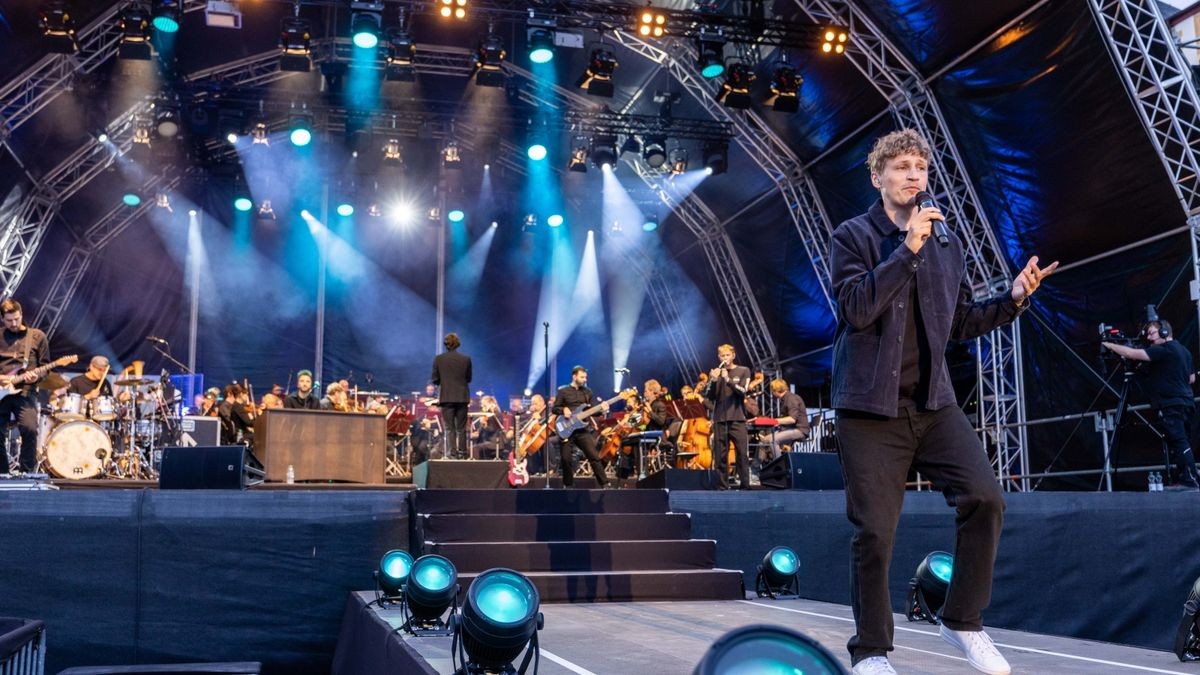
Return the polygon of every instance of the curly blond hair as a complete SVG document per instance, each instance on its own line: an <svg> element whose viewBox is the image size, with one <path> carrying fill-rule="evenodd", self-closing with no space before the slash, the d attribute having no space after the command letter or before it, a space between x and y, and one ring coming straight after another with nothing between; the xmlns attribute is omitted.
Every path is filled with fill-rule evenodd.
<svg viewBox="0 0 1200 675"><path fill-rule="evenodd" d="M887 161L902 154L915 154L927 160L931 158L931 149L927 141L915 130L906 128L891 132L878 139L869 154L866 163L870 171L874 174L881 173Z"/></svg>

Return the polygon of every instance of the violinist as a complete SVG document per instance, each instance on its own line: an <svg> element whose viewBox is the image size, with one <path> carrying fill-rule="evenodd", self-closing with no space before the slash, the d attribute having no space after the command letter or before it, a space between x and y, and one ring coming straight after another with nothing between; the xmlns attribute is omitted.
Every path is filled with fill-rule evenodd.
<svg viewBox="0 0 1200 675"><path fill-rule="evenodd" d="M333 382L326 386L326 395L320 401L320 409L329 411L348 412L352 411L349 400L348 392L341 382Z"/></svg>
<svg viewBox="0 0 1200 675"><path fill-rule="evenodd" d="M225 387L224 399L217 407L221 431L221 442L225 445L247 444L252 446L254 429L253 424L256 412L253 405L250 401L248 392L239 384L233 383Z"/></svg>
<svg viewBox="0 0 1200 675"><path fill-rule="evenodd" d="M472 424L471 436L473 444L473 454L476 458L493 457L497 459L506 459L509 451L509 441L512 435L511 431L505 430L501 416L501 411L498 403L494 396L488 395L481 398L481 411L485 415L475 418Z"/></svg>
<svg viewBox="0 0 1200 675"><path fill-rule="evenodd" d="M280 385L274 384L270 392L263 395L260 407L264 410L271 409L282 409L284 406L283 402L284 396L284 388Z"/></svg>

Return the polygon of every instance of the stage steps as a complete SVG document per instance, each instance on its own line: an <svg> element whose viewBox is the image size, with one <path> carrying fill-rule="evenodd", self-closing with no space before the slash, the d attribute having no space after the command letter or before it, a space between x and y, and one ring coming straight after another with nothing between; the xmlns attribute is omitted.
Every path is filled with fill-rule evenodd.
<svg viewBox="0 0 1200 675"><path fill-rule="evenodd" d="M666 490L548 490L538 489L492 490L449 489L416 491L412 496L414 554L442 554L454 562L464 591L475 575L493 567L508 567L526 574L538 588L543 602L602 602L648 600L703 600L742 599L742 571L715 569L716 541L691 539L690 516L670 512Z"/></svg>

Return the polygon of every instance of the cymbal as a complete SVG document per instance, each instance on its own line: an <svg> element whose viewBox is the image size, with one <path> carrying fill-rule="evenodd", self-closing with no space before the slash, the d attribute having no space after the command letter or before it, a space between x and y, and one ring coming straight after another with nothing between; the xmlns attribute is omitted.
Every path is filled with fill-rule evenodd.
<svg viewBox="0 0 1200 675"><path fill-rule="evenodd" d="M45 390L56 390L68 386L68 381L58 373L50 372L43 380L38 383L38 388Z"/></svg>
<svg viewBox="0 0 1200 675"><path fill-rule="evenodd" d="M130 378L126 379L118 380L114 383L118 386L142 386L154 383L156 380L144 378Z"/></svg>

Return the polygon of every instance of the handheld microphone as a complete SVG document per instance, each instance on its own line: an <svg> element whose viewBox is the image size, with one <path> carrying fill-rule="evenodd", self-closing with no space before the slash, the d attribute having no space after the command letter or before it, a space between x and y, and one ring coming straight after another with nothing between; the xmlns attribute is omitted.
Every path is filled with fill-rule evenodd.
<svg viewBox="0 0 1200 675"><path fill-rule="evenodd" d="M932 227L935 238L942 247L947 247L949 244L949 234L944 220L939 219L933 221ZM916 203L920 209L935 207L937 206L932 196L928 192L922 191L915 196Z"/></svg>

